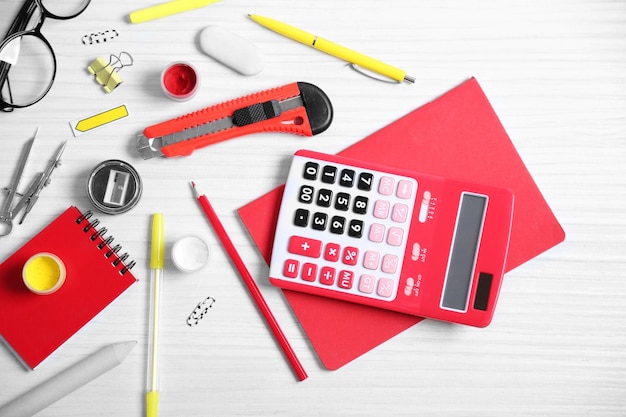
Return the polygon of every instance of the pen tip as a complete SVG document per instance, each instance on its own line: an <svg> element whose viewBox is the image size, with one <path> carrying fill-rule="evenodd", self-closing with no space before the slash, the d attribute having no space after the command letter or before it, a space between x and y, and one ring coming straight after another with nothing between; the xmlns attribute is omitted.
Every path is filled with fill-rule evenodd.
<svg viewBox="0 0 626 417"><path fill-rule="evenodd" d="M195 188L196 186L196 185L194 181L190 181L192 187Z"/></svg>

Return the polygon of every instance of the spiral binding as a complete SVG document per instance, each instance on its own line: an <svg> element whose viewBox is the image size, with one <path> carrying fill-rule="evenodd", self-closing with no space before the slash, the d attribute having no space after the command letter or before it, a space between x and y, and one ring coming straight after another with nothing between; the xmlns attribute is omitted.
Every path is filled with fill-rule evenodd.
<svg viewBox="0 0 626 417"><path fill-rule="evenodd" d="M96 228L100 223L99 219L90 220L93 214L94 213L90 210L80 215L76 220L77 225L81 225L84 220L88 223L82 228L83 233L88 233L93 230L93 231L89 237L91 241L95 242L99 237L102 241L95 247L100 250L108 249L104 256L108 259L113 257L112 265L116 267L121 264L123 265L119 272L122 276L123 275L135 266L136 262L133 260L126 262L129 257L129 253L123 253L121 256L116 254L121 250L122 246L118 244L111 246L114 239L113 236L104 237L108 230L106 227L102 227L96 230Z"/></svg>

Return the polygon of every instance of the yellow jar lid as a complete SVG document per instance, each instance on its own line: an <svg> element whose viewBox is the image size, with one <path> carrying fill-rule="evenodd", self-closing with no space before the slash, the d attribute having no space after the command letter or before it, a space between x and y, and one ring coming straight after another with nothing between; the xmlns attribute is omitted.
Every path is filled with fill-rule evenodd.
<svg viewBox="0 0 626 417"><path fill-rule="evenodd" d="M50 294L58 290L64 283L66 276L66 269L64 264L61 259L52 253L42 252L34 255L25 263L22 272L23 281L29 290L37 294L45 295Z"/></svg>

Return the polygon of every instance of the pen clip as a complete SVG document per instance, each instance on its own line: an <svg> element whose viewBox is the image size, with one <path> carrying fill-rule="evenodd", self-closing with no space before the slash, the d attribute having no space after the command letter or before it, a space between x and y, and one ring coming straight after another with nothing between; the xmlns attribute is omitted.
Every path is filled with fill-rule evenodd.
<svg viewBox="0 0 626 417"><path fill-rule="evenodd" d="M377 81L392 84L398 84L398 82L389 78L377 76L375 73L353 63L348 63L344 65L350 68L354 71L364 76L372 79Z"/></svg>

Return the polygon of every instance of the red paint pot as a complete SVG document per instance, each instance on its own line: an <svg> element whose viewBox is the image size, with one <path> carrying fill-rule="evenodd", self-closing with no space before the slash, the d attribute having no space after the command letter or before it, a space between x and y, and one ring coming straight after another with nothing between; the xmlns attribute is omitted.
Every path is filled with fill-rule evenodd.
<svg viewBox="0 0 626 417"><path fill-rule="evenodd" d="M161 84L166 96L175 100L182 101L192 98L195 94L199 84L199 80L197 72L193 66L187 63L181 62L175 62L168 65L163 71L161 77Z"/></svg>

